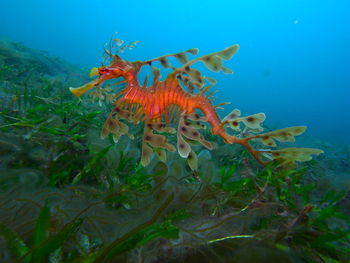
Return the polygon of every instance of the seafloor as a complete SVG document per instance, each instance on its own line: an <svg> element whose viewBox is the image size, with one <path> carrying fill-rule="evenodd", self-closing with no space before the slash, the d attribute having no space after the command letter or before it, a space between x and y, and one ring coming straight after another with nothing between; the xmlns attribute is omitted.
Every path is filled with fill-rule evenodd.
<svg viewBox="0 0 350 263"><path fill-rule="evenodd" d="M169 154L165 164L154 158L146 169L139 165L142 126L134 128L135 139L121 138L117 144L111 139L100 140L99 132L112 106L105 104L92 103L89 98L78 99L69 92L68 87L80 85L88 81L86 71L47 54L6 39L0 39L0 262L232 262L350 262L350 147L336 145L312 138L306 138L312 144L326 152L294 169L282 170L272 165L262 168L240 146L226 145L208 133L207 137L217 141L219 147L210 152L197 146L199 169L195 173L191 171L184 160L174 154Z"/></svg>

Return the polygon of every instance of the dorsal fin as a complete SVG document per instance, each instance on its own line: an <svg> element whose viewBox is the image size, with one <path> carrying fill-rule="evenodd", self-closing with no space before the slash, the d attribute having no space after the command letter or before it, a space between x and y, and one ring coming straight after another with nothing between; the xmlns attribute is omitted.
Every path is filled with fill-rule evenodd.
<svg viewBox="0 0 350 263"><path fill-rule="evenodd" d="M227 60L231 59L234 54L239 50L239 46L236 44L222 50L206 55L196 58L185 63L182 67L175 69L175 73L180 75L184 75L190 77L192 84L196 86L200 89L203 87L205 80L209 81L210 83L215 84L217 80L203 76L200 71L190 67L194 64L199 61L203 63L209 70L216 72L221 71L226 74L234 73L230 69L222 65L223 60Z"/></svg>

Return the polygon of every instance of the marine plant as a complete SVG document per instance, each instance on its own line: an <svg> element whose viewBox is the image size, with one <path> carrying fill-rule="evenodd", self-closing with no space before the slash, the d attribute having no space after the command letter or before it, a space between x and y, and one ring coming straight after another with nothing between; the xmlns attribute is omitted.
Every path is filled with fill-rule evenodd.
<svg viewBox="0 0 350 263"><path fill-rule="evenodd" d="M211 151L215 146L214 142L207 141L198 130L206 127L204 123L208 122L211 126L211 133L221 137L227 144L239 144L245 147L260 164L265 165L272 160L278 160L282 166L291 166L297 161L301 162L310 160L312 155L319 155L323 150L308 148L289 148L274 150L270 148L266 149L256 149L252 146L251 141L257 141L266 147L276 147L276 141L283 142L293 142L295 138L306 130L305 126L291 127L263 133L262 123L265 119L265 113L259 113L243 117L237 108L221 120L216 110L220 106L229 103L223 103L213 106L211 99L214 92L207 93L217 80L204 76L201 72L193 67L194 63L201 62L210 70L215 72L232 73L230 69L223 66L223 60L229 60L239 49L239 45L233 45L223 50L189 60L188 54L197 55L198 49L194 48L183 52L166 55L145 61L128 62L120 57L118 53L128 48L135 47L135 42L125 45L121 39L112 39L109 48L104 50L109 61L109 65L91 69L90 76L98 76L94 80L78 88L70 88L71 92L78 97L93 88L98 89L92 94L101 100L105 99L113 103L114 107L102 128L101 137L105 139L111 132L116 142L121 135L127 135L131 140L135 136L130 133L126 121L136 124L140 121L144 122L141 163L145 166L149 164L153 151L157 154L160 160L166 161L166 150L174 152L176 148L167 141L168 134L177 134L177 149L182 158L186 158L192 170L197 170L197 156L190 145L199 143ZM153 83L147 87L148 77L146 77L142 86L138 83L138 75L143 66L150 66L153 74ZM105 81L119 78L123 80L113 84L117 86L121 83L127 84L122 86L115 95L110 93L111 87L103 89L102 85ZM164 67L173 70L163 81L161 80L160 69L154 66L157 61ZM182 64L178 67L174 67L169 60L172 56ZM241 134L234 136L225 130L226 125ZM172 122L178 123L177 128L170 127ZM241 133L241 125L246 126ZM204 114L201 116L198 110Z"/></svg>
<svg viewBox="0 0 350 263"><path fill-rule="evenodd" d="M269 262L273 261L294 262L346 262L350 257L349 239L350 231L349 226L350 218L341 211L338 203L345 198L345 193L330 190L320 198L316 195L318 183L304 184L306 168L275 172L271 164L257 174L249 177L241 177L241 166L222 167L216 183L201 187L198 181L175 180L163 173L161 182L144 189L144 177L137 177L120 187L115 187L106 191L102 187L72 186L60 190L48 188L44 185L35 188L31 187L35 182L17 183L15 187L10 187L10 181L0 193L3 200L0 204L0 233L2 245L9 249L2 252L2 259L14 262L157 262L211 262L222 260L229 262ZM174 195L174 188L178 189Z"/></svg>

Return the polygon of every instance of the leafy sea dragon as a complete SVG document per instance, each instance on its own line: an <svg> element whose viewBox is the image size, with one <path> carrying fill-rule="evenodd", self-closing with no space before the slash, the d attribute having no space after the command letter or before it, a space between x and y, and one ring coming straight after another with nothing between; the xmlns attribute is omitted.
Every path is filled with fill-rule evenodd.
<svg viewBox="0 0 350 263"><path fill-rule="evenodd" d="M301 134L306 130L306 126L296 126L263 133L262 123L265 119L265 113L259 113L243 117L238 109L235 109L221 120L216 110L228 102L212 106L212 96L215 91L208 94L208 90L216 83L215 79L203 76L201 72L193 67L197 62L201 62L210 70L215 72L232 73L230 69L223 66L223 60L230 60L239 49L239 45L233 45L220 51L189 60L188 54L194 55L198 54L198 49L190 49L183 52L165 55L145 61L129 62L121 58L118 54L127 48L132 49L136 43L125 44L119 39L112 39L108 49L104 49L110 65L92 69L89 75L98 77L81 87L69 89L74 95L80 96L91 89L96 88L92 95L101 99L112 101L115 106L109 115L101 131L101 137L105 139L111 132L116 142L121 135L126 135L133 139L133 135L129 133L127 122L134 123L144 122L141 162L143 166L148 165L154 151L161 161L166 161L166 151L175 152L176 148L168 142L167 137L175 133L177 137L177 149L181 157L186 158L191 169L197 170L197 156L190 146L200 144L210 150L214 148L215 144L205 139L198 130L205 128L208 122L211 126L211 133L221 137L225 143L242 145L263 166L273 160L278 160L280 165L287 166L294 165L297 160L301 162L313 159L310 155L319 155L323 150L308 148L297 148L271 149L271 147L276 147L276 141L285 142L293 142L296 136ZM148 87L148 75L141 86L138 81L138 74L143 66L151 66L153 77L153 83ZM111 90L110 86L103 89L102 84L107 80L116 79L120 77L123 79L114 85L125 84L116 95L107 92ZM173 70L164 80L160 80L160 69L153 66L157 61L161 66ZM251 145L252 140L262 144L265 149L256 149ZM173 57L182 65L175 68L168 59ZM236 135L230 134L225 127L232 128ZM177 129L170 126L177 121ZM240 130L244 126L243 132Z"/></svg>

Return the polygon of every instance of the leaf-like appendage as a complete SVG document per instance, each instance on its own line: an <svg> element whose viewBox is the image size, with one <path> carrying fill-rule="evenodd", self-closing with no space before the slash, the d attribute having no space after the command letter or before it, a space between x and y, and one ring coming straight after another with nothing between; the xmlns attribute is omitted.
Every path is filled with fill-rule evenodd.
<svg viewBox="0 0 350 263"><path fill-rule="evenodd" d="M182 138L181 134L178 133L177 140L177 147L179 154L182 158L187 158L190 152L191 152L191 148L189 144Z"/></svg>
<svg viewBox="0 0 350 263"><path fill-rule="evenodd" d="M188 62L188 58L185 52L180 53L174 55L174 56L180 63L184 64Z"/></svg>
<svg viewBox="0 0 350 263"><path fill-rule="evenodd" d="M239 117L240 117L241 113L240 110L236 109L235 109L232 111L227 115L223 118L222 122L224 123L228 123L228 122L233 120Z"/></svg>
<svg viewBox="0 0 350 263"><path fill-rule="evenodd" d="M221 69L223 73L227 74L231 74L234 72L232 70L226 67L222 66Z"/></svg>
<svg viewBox="0 0 350 263"><path fill-rule="evenodd" d="M282 142L294 142L295 138L294 137L304 133L307 127L305 126L295 126L293 127L285 128L277 130L262 134L255 135L250 138L255 139L257 139L261 141L264 145L272 147L276 147L276 142L273 140L276 140Z"/></svg>
<svg viewBox="0 0 350 263"><path fill-rule="evenodd" d="M144 142L148 143L149 145L153 147L157 147L161 148L166 149L172 152L176 150L175 149L173 145L167 143L165 135L155 134L151 131L149 131L145 133L144 138Z"/></svg>
<svg viewBox="0 0 350 263"><path fill-rule="evenodd" d="M124 42L123 40L118 38L114 38L113 41L117 44L115 45L120 46L125 43Z"/></svg>
<svg viewBox="0 0 350 263"><path fill-rule="evenodd" d="M187 159L187 161L191 169L191 170L195 171L198 170L198 159L196 153L193 151L191 151L188 156Z"/></svg>
<svg viewBox="0 0 350 263"><path fill-rule="evenodd" d="M141 66L144 65L151 65L153 61L154 62L158 61L164 68L171 68L172 66L168 59L169 57L173 57L177 59L180 63L185 64L188 62L188 57L186 53L192 54L193 55L197 55L198 51L200 51L196 48L194 48L182 52L170 54L159 57L149 60L142 62L141 61Z"/></svg>
<svg viewBox="0 0 350 263"><path fill-rule="evenodd" d="M127 44L121 45L117 51L117 53L121 52L122 53L127 49L131 50L136 47L136 45L141 41L134 41L132 42Z"/></svg>
<svg viewBox="0 0 350 263"><path fill-rule="evenodd" d="M203 56L199 58L195 59L193 63L190 62L186 64L192 64L197 61L199 61L203 62L206 67L211 70L215 72L217 72L221 70L226 74L234 73L229 69L228 68L223 66L222 64L222 60L227 60L231 59L234 54L238 51L239 47L238 45L234 45L217 52L207 55Z"/></svg>
<svg viewBox="0 0 350 263"><path fill-rule="evenodd" d="M209 77L206 76L205 79L210 83L213 85L215 85L217 82L217 80L213 78Z"/></svg>
<svg viewBox="0 0 350 263"><path fill-rule="evenodd" d="M173 134L177 132L176 131L174 128L168 126L164 123L160 123L152 124L151 123L146 125L148 126L146 127L151 128L159 132L164 132Z"/></svg>
<svg viewBox="0 0 350 263"><path fill-rule="evenodd" d="M115 107L114 111L115 111L117 116L122 119L130 121L132 116L131 117L130 111L122 109L119 107Z"/></svg>
<svg viewBox="0 0 350 263"><path fill-rule="evenodd" d="M319 149L311 148L298 148L290 147L292 148L287 148L276 150L271 150L264 152L264 155L273 160L277 160L281 161L281 166L286 165L293 164L297 161L299 162L303 162L308 161L312 159L312 155L318 155L322 153L323 153L323 151Z"/></svg>
<svg viewBox="0 0 350 263"><path fill-rule="evenodd" d="M214 148L215 144L204 139L204 138L199 132L196 128L204 128L199 121L205 121L205 118L196 113L193 113L188 115L183 114L180 118L177 133L177 146L180 156L187 159L189 165L192 170L197 170L198 164L197 157L195 153L191 148L190 144L195 145L200 144L210 150ZM188 121L193 120L197 122Z"/></svg>
<svg viewBox="0 0 350 263"><path fill-rule="evenodd" d="M116 117L112 117L112 115L109 116L106 121L102 128L100 137L103 139L106 138L111 132L113 135L113 139L116 143L118 141L119 137L123 135L127 135L130 139L134 139L133 135L129 133L129 127L124 123L122 122L117 118L122 116L125 119L129 120L130 118L130 114L126 111L116 107L113 111L112 113L116 112L115 113Z"/></svg>
<svg viewBox="0 0 350 263"><path fill-rule="evenodd" d="M241 113L238 109L235 109L223 119L223 124L229 124L231 128L237 131L241 131L240 125L241 121L244 125L250 129L254 130L258 130L260 131L264 129L261 126L262 122L266 119L266 117L264 113L259 113L251 115L244 117L240 117Z"/></svg>
<svg viewBox="0 0 350 263"><path fill-rule="evenodd" d="M200 90L203 86L205 78L211 83L214 84L216 83L216 80L211 78L205 77L197 70L190 67L196 62L201 61L209 69L215 72L221 71L226 74L233 72L222 65L222 60L226 60L231 58L235 52L239 49L239 45L234 45L221 51L216 52L196 58L185 63L182 67L175 69L175 73L181 76L186 75L190 76L192 85L197 86ZM190 84L184 83L187 88ZM180 62L186 62L183 58ZM192 52L187 51L190 53Z"/></svg>
<svg viewBox="0 0 350 263"><path fill-rule="evenodd" d="M159 61L164 68L169 68L171 65L168 60L166 56L162 56L164 57L160 57L159 60Z"/></svg>
<svg viewBox="0 0 350 263"><path fill-rule="evenodd" d="M258 113L256 114L255 114L242 118L242 122L248 127L252 129L255 129L258 130L263 128L260 126L262 122L266 119L266 115L263 113Z"/></svg>
<svg viewBox="0 0 350 263"><path fill-rule="evenodd" d="M239 50L239 45L235 44L236 45L233 45L224 49L224 50L218 52L218 56L219 56L225 60L227 60L231 59L234 54Z"/></svg>
<svg viewBox="0 0 350 263"><path fill-rule="evenodd" d="M197 55L199 51L199 49L197 48L194 48L184 51L193 55Z"/></svg>
<svg viewBox="0 0 350 263"><path fill-rule="evenodd" d="M188 139L199 142L201 144L210 150L214 149L214 145L210 142L204 139L204 138L200 133L195 127L195 125L191 125L191 122L187 120L188 116L186 115L181 116L179 123L178 132L178 133L184 136ZM200 120L200 115L198 119ZM202 128L201 125L200 128ZM197 116L192 116L195 117Z"/></svg>
<svg viewBox="0 0 350 263"><path fill-rule="evenodd" d="M190 69L186 70L186 73L192 78L195 83L200 83L200 84L204 82L203 79L203 78L200 71L196 69Z"/></svg>
<svg viewBox="0 0 350 263"><path fill-rule="evenodd" d="M218 72L222 67L222 59L217 55L208 55L201 58L200 61L202 61L207 68L215 72Z"/></svg>
<svg viewBox="0 0 350 263"><path fill-rule="evenodd" d="M166 136L158 134L154 134L153 131L154 130L165 132L173 132L173 128L167 127L161 123L157 124L147 123L144 129L144 133L142 145L142 152L141 163L143 166L147 166L151 159L152 153L155 152L161 161L166 162L166 152L162 149L165 149L172 152L177 151L175 147L167 142Z"/></svg>
<svg viewBox="0 0 350 263"><path fill-rule="evenodd" d="M166 154L165 150L158 148L157 149L156 147L155 152L157 155L160 161L165 162L166 162Z"/></svg>
<svg viewBox="0 0 350 263"><path fill-rule="evenodd" d="M187 114L185 115L185 119L188 119L193 121L197 121L206 122L208 121L206 116L202 116L197 113L190 113L192 114Z"/></svg>
<svg viewBox="0 0 350 263"><path fill-rule="evenodd" d="M152 154L153 153L152 148L145 143L143 143L142 148L141 158L141 162L142 166L147 166L150 162Z"/></svg>

